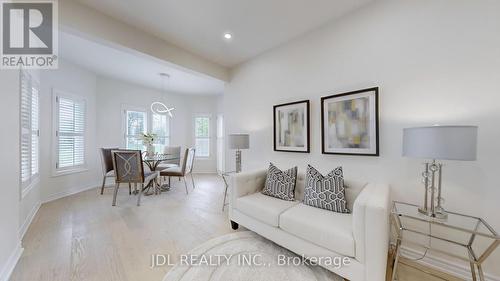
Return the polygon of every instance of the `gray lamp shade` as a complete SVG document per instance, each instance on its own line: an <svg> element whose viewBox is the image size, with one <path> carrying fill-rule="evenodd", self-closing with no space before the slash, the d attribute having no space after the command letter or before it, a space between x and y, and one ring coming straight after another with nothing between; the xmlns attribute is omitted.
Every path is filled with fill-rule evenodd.
<svg viewBox="0 0 500 281"><path fill-rule="evenodd" d="M405 128L403 131L403 156L415 158L420 158L444 160L460 160L469 161L476 160L477 148L477 126L432 126L426 127Z"/></svg>
<svg viewBox="0 0 500 281"><path fill-rule="evenodd" d="M229 148L232 149L248 149L249 147L249 135L247 134L230 134L228 144L229 142Z"/></svg>

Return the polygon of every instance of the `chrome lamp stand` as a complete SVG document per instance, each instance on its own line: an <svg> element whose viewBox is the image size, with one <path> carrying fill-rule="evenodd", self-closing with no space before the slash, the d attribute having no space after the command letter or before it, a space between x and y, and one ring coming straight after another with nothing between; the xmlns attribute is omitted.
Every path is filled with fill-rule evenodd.
<svg viewBox="0 0 500 281"><path fill-rule="evenodd" d="M241 151L242 150L238 149L236 151L236 158L235 156L236 164L236 173L240 173L242 169L242 162Z"/></svg>
<svg viewBox="0 0 500 281"><path fill-rule="evenodd" d="M418 209L420 213L424 214L428 216L440 219L447 219L448 215L442 206L443 200L441 191L442 189L442 164L437 162L434 160L430 163L425 163L425 171L422 173L424 186L425 186L424 205ZM428 197L430 192L430 198Z"/></svg>

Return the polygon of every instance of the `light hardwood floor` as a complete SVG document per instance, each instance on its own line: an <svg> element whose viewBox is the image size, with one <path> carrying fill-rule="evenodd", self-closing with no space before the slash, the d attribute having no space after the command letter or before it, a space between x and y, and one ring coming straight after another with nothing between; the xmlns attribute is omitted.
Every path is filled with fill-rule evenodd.
<svg viewBox="0 0 500 281"><path fill-rule="evenodd" d="M171 266L150 268L151 254L169 254L174 263L178 257L211 238L232 232L227 216L227 211L221 212L223 189L223 181L217 175L195 175L197 186L195 190L189 189L190 193L186 196L182 182L172 179L173 189L158 196L143 197L141 206L137 208L135 196L128 196L128 188L124 187L120 189L116 207L111 207L112 189L108 187L101 197L97 188L42 205L23 240L24 252L11 277L11 281L67 280L144 281L160 281ZM401 266L400 281L453 280L433 272L429 274L419 271L411 264Z"/></svg>

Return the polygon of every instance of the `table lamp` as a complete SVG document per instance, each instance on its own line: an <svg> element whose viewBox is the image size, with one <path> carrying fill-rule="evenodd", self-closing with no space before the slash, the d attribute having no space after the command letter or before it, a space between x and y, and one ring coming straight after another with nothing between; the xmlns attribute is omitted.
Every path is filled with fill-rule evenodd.
<svg viewBox="0 0 500 281"><path fill-rule="evenodd" d="M442 194L442 163L439 163L435 160L449 160L472 161L476 160L477 148L477 126L432 126L426 127L405 128L403 131L403 156L414 158L421 158L433 160L425 164L425 172L422 173L425 190L424 203L423 207L419 208L419 212L432 217L443 219L447 218L446 212L442 206L443 201ZM428 197L430 192L430 201Z"/></svg>
<svg viewBox="0 0 500 281"><path fill-rule="evenodd" d="M248 149L249 147L249 135L247 134L230 134L229 137L229 148L231 149L235 149L236 151L236 171L237 173L241 172L242 163L241 156L241 150L244 149Z"/></svg>

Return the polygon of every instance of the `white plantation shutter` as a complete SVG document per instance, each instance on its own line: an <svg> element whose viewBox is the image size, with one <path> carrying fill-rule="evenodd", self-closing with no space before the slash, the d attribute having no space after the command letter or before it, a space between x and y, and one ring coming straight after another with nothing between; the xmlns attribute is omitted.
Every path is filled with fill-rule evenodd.
<svg viewBox="0 0 500 281"><path fill-rule="evenodd" d="M32 106L31 113L32 111L31 122L32 126L31 131L31 145L32 149L31 154L31 175L34 176L39 173L39 93L37 87L32 87Z"/></svg>
<svg viewBox="0 0 500 281"><path fill-rule="evenodd" d="M210 157L210 116L199 116L199 117L195 117L194 121L195 133L195 139L196 157Z"/></svg>
<svg viewBox="0 0 500 281"><path fill-rule="evenodd" d="M20 118L20 129L21 133L20 138L20 167L21 171L20 175L21 179L21 186L23 190L27 187L37 178L39 171L39 102L38 84L27 71L21 71Z"/></svg>
<svg viewBox="0 0 500 281"><path fill-rule="evenodd" d="M145 111L130 109L124 109L125 119L125 140L126 148L129 149L144 150L145 148L142 141L141 136L142 134L147 132L147 114Z"/></svg>
<svg viewBox="0 0 500 281"><path fill-rule="evenodd" d="M86 116L85 107L85 100L64 96L56 96L56 110L57 114L56 119L56 151L57 155L56 170L65 170L72 169L84 166L85 162L85 120Z"/></svg>
<svg viewBox="0 0 500 281"><path fill-rule="evenodd" d="M151 128L152 133L157 135L157 139L154 145L156 152L163 153L163 148L169 145L170 141L170 126L169 117L166 115L153 113L151 117L152 119L151 125L152 129Z"/></svg>

